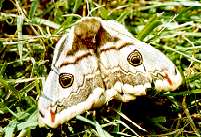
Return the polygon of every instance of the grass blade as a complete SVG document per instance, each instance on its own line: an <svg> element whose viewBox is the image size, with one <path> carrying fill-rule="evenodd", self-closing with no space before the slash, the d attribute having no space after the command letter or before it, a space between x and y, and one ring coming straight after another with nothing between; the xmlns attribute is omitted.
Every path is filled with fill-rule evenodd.
<svg viewBox="0 0 201 137"><path fill-rule="evenodd" d="M141 30L137 36L138 39L142 41L143 41L145 37L151 33L155 28L162 24L162 23L157 16L158 15L154 15L147 23L144 27L143 30Z"/></svg>

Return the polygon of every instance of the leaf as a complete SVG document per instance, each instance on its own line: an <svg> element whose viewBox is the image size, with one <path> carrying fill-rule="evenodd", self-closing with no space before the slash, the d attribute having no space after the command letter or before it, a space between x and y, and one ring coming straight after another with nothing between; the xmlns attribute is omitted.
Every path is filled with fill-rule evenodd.
<svg viewBox="0 0 201 137"><path fill-rule="evenodd" d="M130 12L126 11L122 13L121 14L116 20L121 23L123 23L125 19L126 19L129 14L129 13Z"/></svg>
<svg viewBox="0 0 201 137"><path fill-rule="evenodd" d="M95 122L95 126L98 133L98 136L103 137L112 137L108 132L104 130L98 122Z"/></svg>
<svg viewBox="0 0 201 137"><path fill-rule="evenodd" d="M99 10L100 15L102 19L108 19L109 13L109 11L104 7L100 7Z"/></svg>
<svg viewBox="0 0 201 137"><path fill-rule="evenodd" d="M95 123L80 115L77 115L76 118L77 119L84 122L89 123L95 126Z"/></svg>
<svg viewBox="0 0 201 137"><path fill-rule="evenodd" d="M82 0L76 0L73 8L73 13L77 13L76 12L81 5L82 4Z"/></svg>
<svg viewBox="0 0 201 137"><path fill-rule="evenodd" d="M52 28L57 29L61 26L49 20L42 19L37 17L35 17L31 20L32 22L32 23L40 25L43 25L48 26Z"/></svg>
<svg viewBox="0 0 201 137"><path fill-rule="evenodd" d="M17 122L10 122L12 123L8 123L10 124L8 125L4 128L5 136L6 137L12 137L14 134L14 132L16 128Z"/></svg>
<svg viewBox="0 0 201 137"><path fill-rule="evenodd" d="M24 93L22 94L27 93L33 89L36 85L36 81L34 81L32 82L24 87L24 88L20 90L21 95L22 93Z"/></svg>
<svg viewBox="0 0 201 137"><path fill-rule="evenodd" d="M159 123L166 122L167 121L165 116L158 116L160 117L155 117L150 120L155 123Z"/></svg>
<svg viewBox="0 0 201 137"><path fill-rule="evenodd" d="M0 41L0 48L3 48L3 43L4 42Z"/></svg>
<svg viewBox="0 0 201 137"><path fill-rule="evenodd" d="M142 41L143 41L146 36L150 34L153 30L161 24L163 23L158 19L158 18L155 14L148 22L144 27L143 30L141 30L137 36L138 39Z"/></svg>
<svg viewBox="0 0 201 137"><path fill-rule="evenodd" d="M19 92L16 90L12 84L0 77L0 84L1 84L8 89L16 96L18 100L21 100L21 97L19 96Z"/></svg>
<svg viewBox="0 0 201 137"><path fill-rule="evenodd" d="M32 18L33 17L35 13L37 8L38 8L39 0L30 0L32 1L29 13L29 18Z"/></svg>
<svg viewBox="0 0 201 137"><path fill-rule="evenodd" d="M89 123L96 127L97 133L98 131L98 136L103 137L111 137L111 136L108 132L103 129L99 123L95 121L96 122L93 122L80 115L77 115L76 118L77 119L81 121Z"/></svg>
<svg viewBox="0 0 201 137"><path fill-rule="evenodd" d="M19 16L17 18L17 26L18 40L18 50L20 58L21 62L22 60L23 46L22 38L23 40L22 32L22 28L24 20L24 19L23 15Z"/></svg>

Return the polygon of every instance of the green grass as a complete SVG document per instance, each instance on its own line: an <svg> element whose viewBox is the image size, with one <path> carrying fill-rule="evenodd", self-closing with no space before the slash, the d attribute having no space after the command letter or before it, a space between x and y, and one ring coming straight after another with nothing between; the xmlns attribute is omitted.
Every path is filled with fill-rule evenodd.
<svg viewBox="0 0 201 137"><path fill-rule="evenodd" d="M34 0L30 1L26 0L21 1L13 0L1 0L0 3L0 100L0 136L68 136L134 136L138 135L169 136L200 136L201 132L201 68L201 2L197 1L148 1L141 1L126 0L122 1L118 0L109 2L105 1L59 0L52 2L46 0L42 1L38 0ZM112 19L124 24L133 35L142 41L149 43L163 52L175 63L181 72L184 78L183 85L175 92L155 95L151 94L144 97L140 97L135 100L128 103L123 103L116 101L111 101L108 105L91 112L86 113L73 119L69 122L56 129L44 128L39 128L37 120L37 100L41 93L42 86L49 71L53 54L54 46L61 36L66 33L66 29L72 26L74 22L82 17L87 15L92 16L98 16L104 19Z"/></svg>

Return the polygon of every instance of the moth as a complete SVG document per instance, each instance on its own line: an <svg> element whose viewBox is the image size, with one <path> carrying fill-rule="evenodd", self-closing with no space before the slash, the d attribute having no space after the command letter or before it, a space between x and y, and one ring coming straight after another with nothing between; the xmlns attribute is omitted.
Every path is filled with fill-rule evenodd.
<svg viewBox="0 0 201 137"><path fill-rule="evenodd" d="M181 84L182 80L181 74L173 63L161 52L150 45L140 41L133 37L123 25L113 20L103 20L97 17L83 17L81 20L77 21L59 41L55 48L51 69L44 85L43 92L38 101L39 113L39 121L40 125L47 125L50 127L55 128L59 125L70 120L79 114L81 114L92 108L102 106L112 99L120 100L126 102L134 99L138 96L145 95L147 89L153 86L158 92L167 91L173 91Z"/></svg>

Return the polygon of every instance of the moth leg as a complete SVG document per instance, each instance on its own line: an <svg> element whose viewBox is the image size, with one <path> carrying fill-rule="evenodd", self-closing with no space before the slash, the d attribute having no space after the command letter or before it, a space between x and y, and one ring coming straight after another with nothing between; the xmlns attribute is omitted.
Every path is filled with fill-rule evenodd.
<svg viewBox="0 0 201 137"><path fill-rule="evenodd" d="M120 100L124 102L127 102L131 100L135 100L136 98L136 96L138 96L145 93L144 92L144 91L145 90L141 90L140 88L140 91L143 91L143 92L140 92L139 91L138 89L136 89L132 86L128 84L124 84L119 81L118 81L114 84L113 88L106 90L105 94L106 98L106 100L107 102L113 99Z"/></svg>
<svg viewBox="0 0 201 137"><path fill-rule="evenodd" d="M113 88L106 90L105 94L106 98L106 100L107 102L113 99L120 100L124 102L127 102L131 100L135 100L136 99L135 95L123 93L118 92L115 88Z"/></svg>
<svg viewBox="0 0 201 137"><path fill-rule="evenodd" d="M127 94L123 93L125 94L117 94L114 98L117 100L121 100L123 102L127 102L131 100L135 100L136 98L136 96L131 94Z"/></svg>
<svg viewBox="0 0 201 137"><path fill-rule="evenodd" d="M113 88L106 91L107 100L106 98L107 102L108 101L112 99L120 100L124 102L127 102L131 100L135 100L136 96L139 96L146 95L146 90L147 88L151 88L151 84L150 83L146 83L143 85L137 85L133 86L129 84L124 84L119 81L117 81L114 85L114 87Z"/></svg>
<svg viewBox="0 0 201 137"><path fill-rule="evenodd" d="M106 102L108 102L113 99L115 99L115 96L119 95L118 94L118 92L112 88L113 89L109 89L105 91Z"/></svg>
<svg viewBox="0 0 201 137"><path fill-rule="evenodd" d="M146 95L146 87L143 85L137 85L133 86L129 84L124 84L122 88L123 93L127 94L131 94L137 96Z"/></svg>
<svg viewBox="0 0 201 137"><path fill-rule="evenodd" d="M91 107L95 108L96 107L100 107L104 105L107 101L107 99L105 95L105 90L102 88L97 88L93 91L99 93L99 97L97 97L95 98L94 96L95 101L94 99L93 106Z"/></svg>
<svg viewBox="0 0 201 137"><path fill-rule="evenodd" d="M114 84L113 88L106 90L105 94L107 102L113 99L119 100L123 100L122 97L123 93L122 90L123 84L119 81L118 81Z"/></svg>

